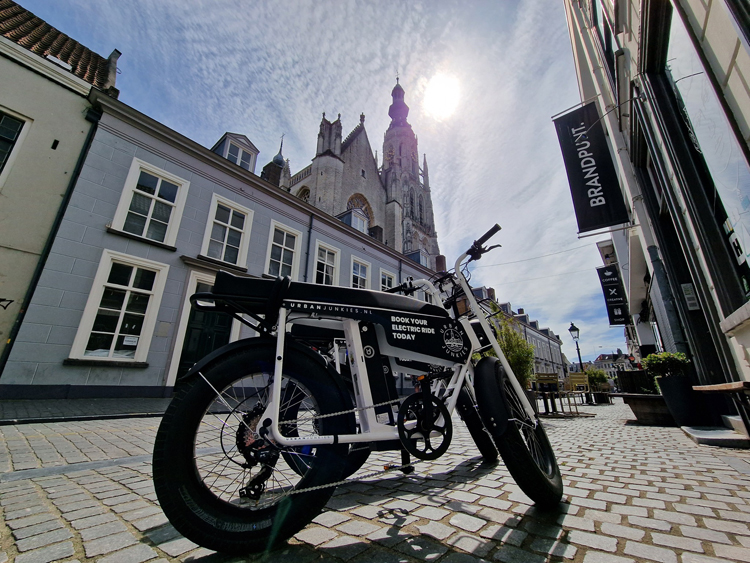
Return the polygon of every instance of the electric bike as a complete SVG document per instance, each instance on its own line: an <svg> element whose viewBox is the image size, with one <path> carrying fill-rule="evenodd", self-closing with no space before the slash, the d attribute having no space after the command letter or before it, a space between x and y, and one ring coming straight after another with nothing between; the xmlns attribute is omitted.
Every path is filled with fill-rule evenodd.
<svg viewBox="0 0 750 563"><path fill-rule="evenodd" d="M491 313L480 305L471 290L467 265L495 247L483 246L500 228L497 224L457 259L454 269L427 280L410 280L386 292L291 282L288 278L250 279L219 271L212 292L192 295L191 302L196 309L228 313L253 329L258 336L232 342L198 361L181 380L158 430L153 453L153 479L160 505L174 527L193 542L216 551L239 554L273 549L304 527L321 511L337 487L356 472L375 451L400 450L404 473L414 470L412 460L435 460L448 450L453 435L451 414L458 410L485 461L494 462L499 454L518 486L542 509L559 504L563 490L560 471L544 428L496 341ZM415 392L400 398L393 379L396 374L412 376ZM418 291L430 296L431 304L405 295Z"/></svg>

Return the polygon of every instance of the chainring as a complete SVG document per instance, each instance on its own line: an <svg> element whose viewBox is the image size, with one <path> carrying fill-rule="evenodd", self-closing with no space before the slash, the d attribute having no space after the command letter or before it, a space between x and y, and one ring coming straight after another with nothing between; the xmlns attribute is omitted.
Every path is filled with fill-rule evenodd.
<svg viewBox="0 0 750 563"><path fill-rule="evenodd" d="M397 426L402 445L413 456L422 460L433 460L438 458L446 452L452 439L452 423L450 415L443 402L433 395L429 395L431 414L428 421L424 393L416 393L411 395L404 401L399 409ZM442 423L438 423L442 418ZM439 444L435 445L438 440Z"/></svg>

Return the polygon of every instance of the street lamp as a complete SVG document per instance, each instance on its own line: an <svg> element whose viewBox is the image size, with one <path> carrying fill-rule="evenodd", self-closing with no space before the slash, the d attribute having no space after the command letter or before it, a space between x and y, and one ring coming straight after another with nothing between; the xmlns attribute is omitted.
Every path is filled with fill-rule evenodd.
<svg viewBox="0 0 750 563"><path fill-rule="evenodd" d="M581 370L585 373L585 369L582 362L578 341L579 339L580 331L572 322L568 330L571 336L575 342L580 366Z"/></svg>

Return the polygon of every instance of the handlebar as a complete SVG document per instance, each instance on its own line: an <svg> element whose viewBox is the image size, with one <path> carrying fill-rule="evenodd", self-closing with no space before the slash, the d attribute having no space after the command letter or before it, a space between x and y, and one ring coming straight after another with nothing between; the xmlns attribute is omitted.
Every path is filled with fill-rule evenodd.
<svg viewBox="0 0 750 563"><path fill-rule="evenodd" d="M474 246L480 246L482 245L498 232L502 229L498 224L496 224L481 237L474 242Z"/></svg>
<svg viewBox="0 0 750 563"><path fill-rule="evenodd" d="M417 291L417 287L416 287L409 282L405 282L401 284L388 289L384 292L389 293L403 293L404 295L408 295L413 293Z"/></svg>

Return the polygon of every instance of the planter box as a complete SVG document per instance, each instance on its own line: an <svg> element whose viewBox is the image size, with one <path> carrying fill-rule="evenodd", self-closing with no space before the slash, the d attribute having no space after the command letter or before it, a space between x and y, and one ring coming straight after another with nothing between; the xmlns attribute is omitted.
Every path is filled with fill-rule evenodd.
<svg viewBox="0 0 750 563"><path fill-rule="evenodd" d="M610 404L609 392L593 392L594 404Z"/></svg>
<svg viewBox="0 0 750 563"><path fill-rule="evenodd" d="M632 410L639 424L658 426L677 426L673 417L667 407L663 395L622 393L615 395L622 397L624 401Z"/></svg>
<svg viewBox="0 0 750 563"><path fill-rule="evenodd" d="M656 377L667 406L678 426L708 426L712 423L710 411L705 404L704 399L700 394L692 389L692 384L689 376Z"/></svg>
<svg viewBox="0 0 750 563"><path fill-rule="evenodd" d="M635 370L633 371L623 371L617 372L618 388L621 393L641 394L648 393L657 393L653 378L647 374L645 370Z"/></svg>

